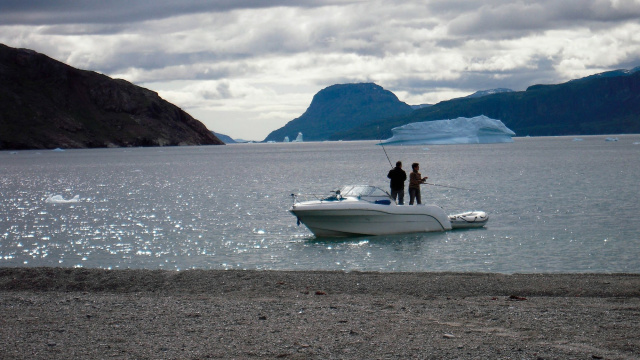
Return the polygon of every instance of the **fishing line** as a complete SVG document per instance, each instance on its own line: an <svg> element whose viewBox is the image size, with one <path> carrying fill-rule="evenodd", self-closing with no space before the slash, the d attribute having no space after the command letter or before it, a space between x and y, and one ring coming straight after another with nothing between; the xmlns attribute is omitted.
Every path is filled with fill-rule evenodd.
<svg viewBox="0 0 640 360"><path fill-rule="evenodd" d="M384 146L381 142L380 144L385 154L392 169L393 167L393 166L387 153L385 148L384 147Z"/></svg>
<svg viewBox="0 0 640 360"><path fill-rule="evenodd" d="M430 183L424 183L422 184L429 185L443 187L455 189L471 191L473 189L470 189L458 187L451 186L438 184Z"/></svg>

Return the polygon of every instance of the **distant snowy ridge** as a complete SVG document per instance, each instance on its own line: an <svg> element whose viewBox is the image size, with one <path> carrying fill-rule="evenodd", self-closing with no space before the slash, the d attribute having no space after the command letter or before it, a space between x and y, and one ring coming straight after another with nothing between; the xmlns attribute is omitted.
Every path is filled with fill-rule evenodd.
<svg viewBox="0 0 640 360"><path fill-rule="evenodd" d="M413 110L415 110L427 107L433 106L433 104L420 104L418 105L410 105Z"/></svg>
<svg viewBox="0 0 640 360"><path fill-rule="evenodd" d="M492 119L483 115L470 118L461 117L454 119L429 121L412 123L391 129L394 136L380 143L388 145L457 144L476 144L499 143L508 143L513 142L512 136L516 135L513 131L508 128L499 120Z"/></svg>
<svg viewBox="0 0 640 360"><path fill-rule="evenodd" d="M570 80L569 83L574 82L579 82L596 78L603 78L620 77L629 76L639 71L640 71L640 65L630 70L626 69L622 69L604 72L588 76L583 78Z"/></svg>
<svg viewBox="0 0 640 360"><path fill-rule="evenodd" d="M501 93L506 93L513 92L513 90L506 88L497 88L495 89L491 89L487 90L477 91L474 93L465 97L466 98L475 98Z"/></svg>

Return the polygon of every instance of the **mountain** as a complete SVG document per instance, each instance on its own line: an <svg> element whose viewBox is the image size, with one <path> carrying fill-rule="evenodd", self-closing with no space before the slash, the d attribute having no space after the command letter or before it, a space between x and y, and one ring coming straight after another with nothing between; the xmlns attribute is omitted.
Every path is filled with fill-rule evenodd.
<svg viewBox="0 0 640 360"><path fill-rule="evenodd" d="M236 143L238 142L230 137L230 136L214 132L213 132L215 136L226 144L231 144Z"/></svg>
<svg viewBox="0 0 640 360"><path fill-rule="evenodd" d="M394 94L373 83L359 83L357 84L341 84L330 86L320 91L314 96L308 109L298 118L292 120L283 127L272 132L263 141L275 141L282 142L286 135L291 139L295 139L299 132L303 133L305 141L337 140L341 138L334 136L338 132L364 127L370 122L396 116L408 115L413 111L411 107L397 98Z"/></svg>
<svg viewBox="0 0 640 360"><path fill-rule="evenodd" d="M104 75L74 68L31 50L12 48L0 43L0 150L7 149L95 148L100 147L194 145L224 144L200 122L176 106L160 98L157 93L122 80L110 78Z"/></svg>
<svg viewBox="0 0 640 360"><path fill-rule="evenodd" d="M584 78L572 80L573 82L587 80L597 78L611 77L626 76L630 75L636 72L640 71L640 67L636 67L630 70L622 69L605 72L592 75L588 76Z"/></svg>
<svg viewBox="0 0 640 360"><path fill-rule="evenodd" d="M474 93L465 97L466 98L474 98L481 97L489 95L497 94L498 93L513 92L513 90L505 88L496 88L498 89L494 89L477 91Z"/></svg>
<svg viewBox="0 0 640 360"><path fill-rule="evenodd" d="M345 140L368 139L381 139L391 137L391 128L417 122L465 117L469 118L481 115L500 120L510 129L520 136L545 136L578 135L640 133L640 67L630 71L618 70L587 77L555 85L532 85L525 91L504 92L476 97L460 98L441 102L429 107L418 109L405 116L381 120L334 134L334 136Z"/></svg>

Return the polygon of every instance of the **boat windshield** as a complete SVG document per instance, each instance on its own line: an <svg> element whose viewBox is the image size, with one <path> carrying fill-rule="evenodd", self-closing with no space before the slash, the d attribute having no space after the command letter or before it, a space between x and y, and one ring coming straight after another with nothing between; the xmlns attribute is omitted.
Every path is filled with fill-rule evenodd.
<svg viewBox="0 0 640 360"><path fill-rule="evenodd" d="M371 198L387 199L390 197L387 192L377 187L368 185L351 185L349 186L345 186L340 189L340 195L343 197Z"/></svg>

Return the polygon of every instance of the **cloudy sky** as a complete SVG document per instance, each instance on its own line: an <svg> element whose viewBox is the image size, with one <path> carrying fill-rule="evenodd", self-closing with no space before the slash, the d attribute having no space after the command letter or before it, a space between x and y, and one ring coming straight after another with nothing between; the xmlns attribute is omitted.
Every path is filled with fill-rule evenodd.
<svg viewBox="0 0 640 360"><path fill-rule="evenodd" d="M33 49L77 68L92 70L151 89L203 122L209 129L238 138L259 140L304 112L317 92L328 86L340 83L373 82L391 91L408 104L434 103L482 90L501 87L524 91L531 84L561 82L613 69L630 69L640 65L640 0L379 0L79 0L0 0L0 42L9 46Z"/></svg>

